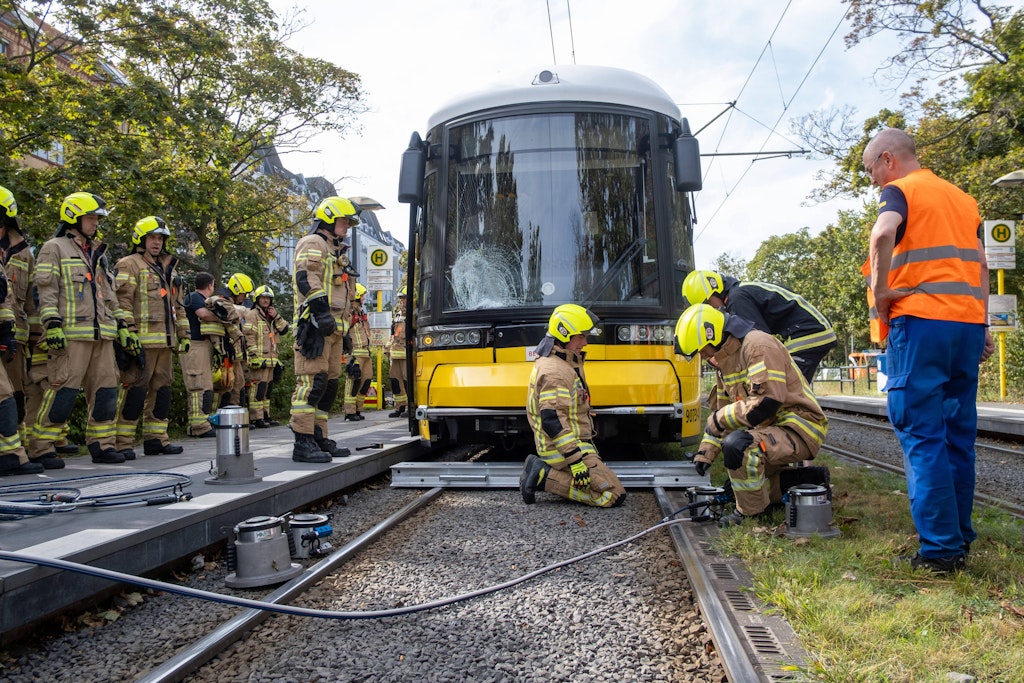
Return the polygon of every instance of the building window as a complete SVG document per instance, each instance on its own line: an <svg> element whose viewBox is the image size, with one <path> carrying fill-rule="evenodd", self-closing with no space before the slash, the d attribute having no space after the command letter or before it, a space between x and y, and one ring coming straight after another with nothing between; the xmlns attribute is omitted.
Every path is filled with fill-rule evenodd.
<svg viewBox="0 0 1024 683"><path fill-rule="evenodd" d="M64 165L64 146L62 142L56 141L47 149L39 149L33 152L34 155L55 165Z"/></svg>
<svg viewBox="0 0 1024 683"><path fill-rule="evenodd" d="M8 43L4 40L0 38L0 55L6 55L8 52Z"/></svg>

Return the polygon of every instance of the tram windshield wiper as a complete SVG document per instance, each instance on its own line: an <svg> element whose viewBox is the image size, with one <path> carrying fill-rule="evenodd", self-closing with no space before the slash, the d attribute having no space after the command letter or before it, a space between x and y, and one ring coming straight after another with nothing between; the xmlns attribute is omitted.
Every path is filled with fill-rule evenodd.
<svg viewBox="0 0 1024 683"><path fill-rule="evenodd" d="M647 239L643 236L633 241L622 253L605 273L602 277L591 289L583 299L585 303L581 304L586 308L590 308L598 297L602 295L622 269L640 252L646 243Z"/></svg>

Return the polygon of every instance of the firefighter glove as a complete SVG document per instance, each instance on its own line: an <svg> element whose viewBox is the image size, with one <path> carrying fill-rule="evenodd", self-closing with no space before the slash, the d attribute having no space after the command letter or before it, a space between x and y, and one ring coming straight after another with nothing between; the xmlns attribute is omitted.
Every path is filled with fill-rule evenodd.
<svg viewBox="0 0 1024 683"><path fill-rule="evenodd" d="M232 361L235 359L236 353L235 348L233 343L230 338L225 337L223 340L224 351L227 359Z"/></svg>
<svg viewBox="0 0 1024 683"><path fill-rule="evenodd" d="M67 341L65 334L59 322L50 322L47 327L45 339L49 350L56 351L65 349Z"/></svg>
<svg viewBox="0 0 1024 683"><path fill-rule="evenodd" d="M177 350L179 354L187 353L190 348L190 338L186 337L182 337L178 339Z"/></svg>
<svg viewBox="0 0 1024 683"><path fill-rule="evenodd" d="M572 463L569 468L573 478L573 482L572 486L577 489L585 490L589 490L591 483L588 466L582 460Z"/></svg>
<svg viewBox="0 0 1024 683"><path fill-rule="evenodd" d="M120 327L118 330L118 340L120 345L128 356L135 357L139 355L142 350L141 344L137 334L133 333L126 327Z"/></svg>
<svg viewBox="0 0 1024 683"><path fill-rule="evenodd" d="M350 335L346 334L343 338L343 353L347 355L352 353L354 346Z"/></svg>
<svg viewBox="0 0 1024 683"><path fill-rule="evenodd" d="M709 470L711 466L710 464L700 461L694 461L695 469L698 476L704 476Z"/></svg>
<svg viewBox="0 0 1024 683"><path fill-rule="evenodd" d="M346 365L345 370L347 375L357 381L361 377L362 371L355 357L350 357Z"/></svg>
<svg viewBox="0 0 1024 683"><path fill-rule="evenodd" d="M307 318L301 318L298 323L296 329L295 345L300 354L307 359L314 359L318 358L323 354L324 346L323 338L312 325L311 321Z"/></svg>
<svg viewBox="0 0 1024 683"><path fill-rule="evenodd" d="M0 324L0 356L6 362L12 361L15 357L17 349L17 343L15 339L14 328L13 322L7 321Z"/></svg>
<svg viewBox="0 0 1024 683"><path fill-rule="evenodd" d="M262 359L253 358L249 360L249 366L251 370L258 370L263 369L265 365L265 361Z"/></svg>

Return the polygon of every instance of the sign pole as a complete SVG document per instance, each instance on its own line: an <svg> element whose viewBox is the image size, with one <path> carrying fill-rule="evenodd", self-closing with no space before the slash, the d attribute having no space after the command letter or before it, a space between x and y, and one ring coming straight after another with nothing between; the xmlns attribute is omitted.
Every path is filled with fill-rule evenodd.
<svg viewBox="0 0 1024 683"><path fill-rule="evenodd" d="M998 330L999 371L1000 399L1005 399L1007 396L1005 364L1005 330ZM1004 269L1001 268L997 270L997 292L1000 296L1004 294Z"/></svg>
<svg viewBox="0 0 1024 683"><path fill-rule="evenodd" d="M998 336L999 368L999 394L1001 400L1007 398L1005 334L1016 329L1017 305L1015 296L1006 296L1004 270L1015 268L1015 244L1016 222L987 220L983 222L985 254L990 270L995 269L997 274L997 295L988 299L988 320L989 330Z"/></svg>

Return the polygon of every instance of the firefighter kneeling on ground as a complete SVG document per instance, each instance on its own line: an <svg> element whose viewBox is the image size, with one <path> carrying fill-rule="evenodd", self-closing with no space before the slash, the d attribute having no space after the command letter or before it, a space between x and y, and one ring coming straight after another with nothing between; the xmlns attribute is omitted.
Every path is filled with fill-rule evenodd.
<svg viewBox="0 0 1024 683"><path fill-rule="evenodd" d="M537 358L531 375L526 406L528 419L535 436L535 443L539 457L531 453L526 459L520 480L520 490L525 503L534 504L536 491L547 491L567 499L598 507L615 507L624 503L626 492L616 475L602 461L593 442L595 431L583 366L587 337L600 321L592 312L576 304L565 304L555 308L548 324L548 333L536 348Z"/></svg>
<svg viewBox="0 0 1024 683"><path fill-rule="evenodd" d="M676 350L689 360L698 354L716 369L717 385L709 397L710 415L694 462L698 475L703 476L721 452L736 499L736 510L719 522L723 526L741 523L744 518L762 514L781 504L783 492L792 486L803 483L829 484L828 469L823 467L793 467L794 463L815 458L827 433L828 422L804 377L781 342L777 338L755 329L750 321L718 310L704 303L686 308L680 317L675 330Z"/></svg>

